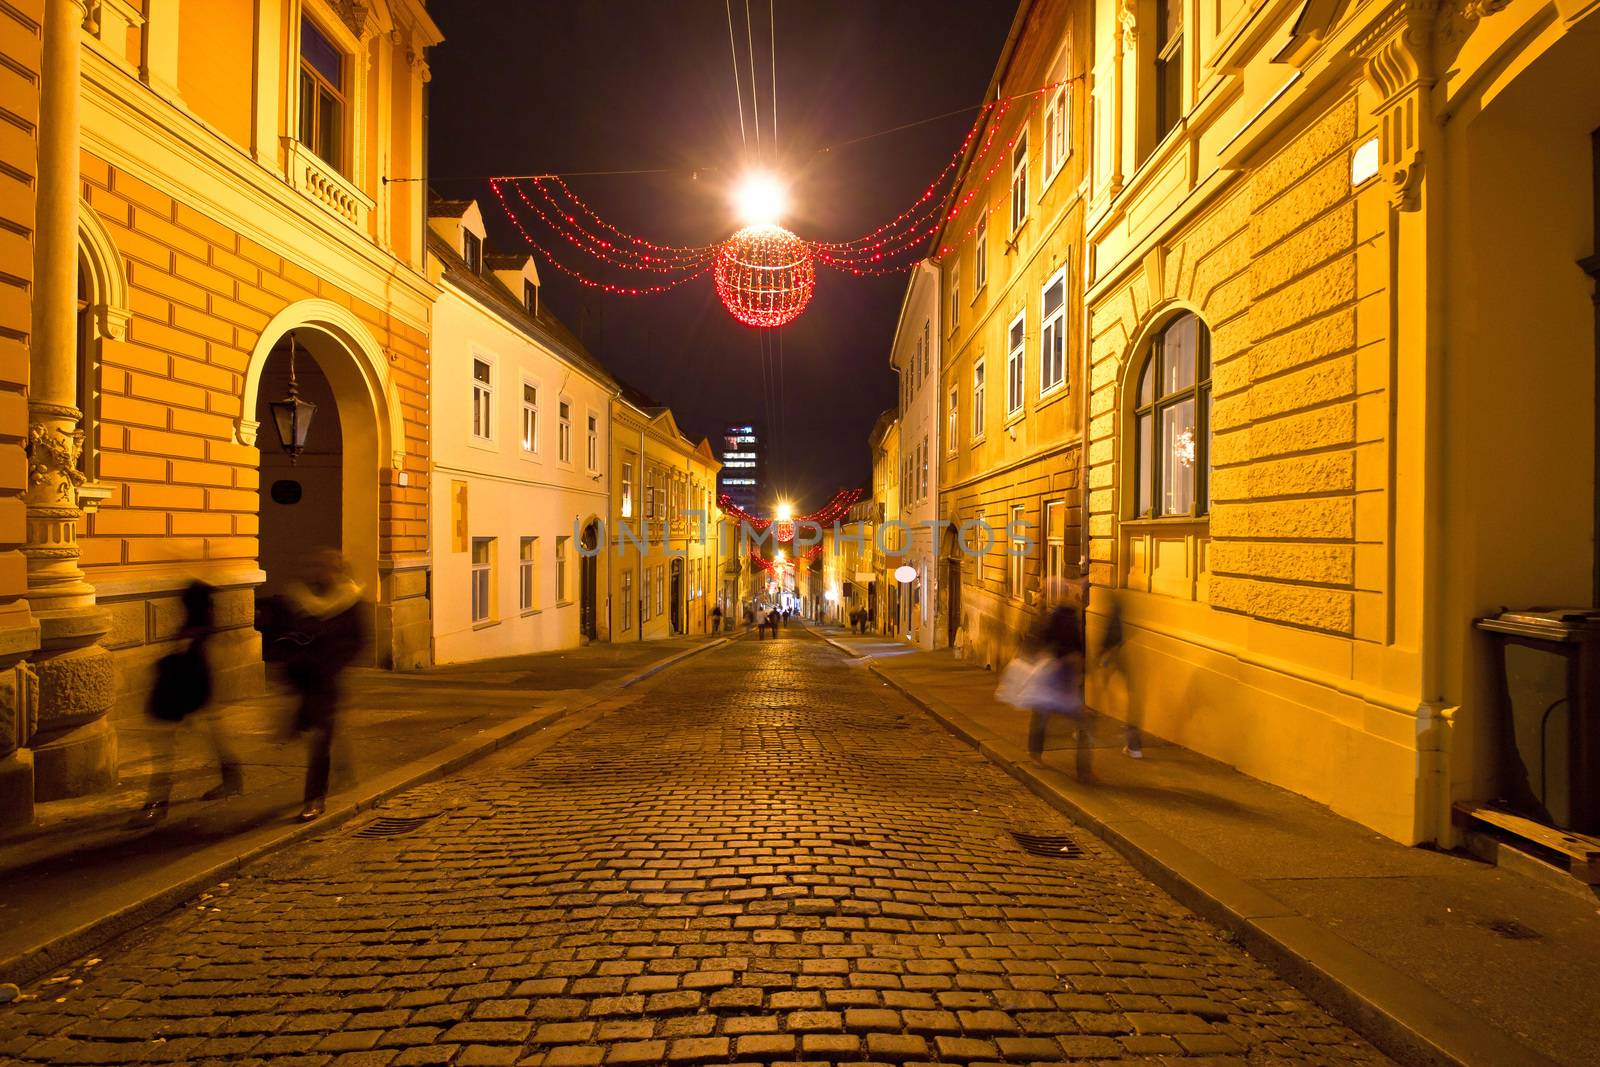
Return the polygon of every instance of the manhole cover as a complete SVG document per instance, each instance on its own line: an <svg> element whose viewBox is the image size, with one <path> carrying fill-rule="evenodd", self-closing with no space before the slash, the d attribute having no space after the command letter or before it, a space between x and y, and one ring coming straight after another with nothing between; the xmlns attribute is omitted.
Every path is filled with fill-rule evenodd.
<svg viewBox="0 0 1600 1067"><path fill-rule="evenodd" d="M392 816L379 817L358 831L354 836L373 838L390 838L409 835L435 816L429 815L404 817Z"/></svg>
<svg viewBox="0 0 1600 1067"><path fill-rule="evenodd" d="M1487 929L1504 938L1512 940L1539 940L1543 938L1539 932L1513 919L1497 919L1488 921L1482 923Z"/></svg>
<svg viewBox="0 0 1600 1067"><path fill-rule="evenodd" d="M1072 837L1058 834L1048 835L1027 833L1013 830L1010 834L1022 849L1031 854L1053 858L1080 858L1085 855L1084 851Z"/></svg>

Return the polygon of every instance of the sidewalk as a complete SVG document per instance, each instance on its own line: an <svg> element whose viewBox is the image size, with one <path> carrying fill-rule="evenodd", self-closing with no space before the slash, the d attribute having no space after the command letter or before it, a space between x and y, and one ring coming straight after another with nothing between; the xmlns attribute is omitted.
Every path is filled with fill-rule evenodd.
<svg viewBox="0 0 1600 1067"><path fill-rule="evenodd" d="M932 713L942 723L1088 829L1105 839L1182 902L1240 937L1248 948L1391 1054L1404 1061L1476 1064L1600 1063L1600 901L1461 856L1399 845L1306 800L1180 747L1147 736L1142 761L1124 757L1121 723L1103 718L1096 724L1093 784L1076 781L1071 726L1056 722L1042 764L1026 754L1027 714L994 701L995 673L956 660L948 650L927 653L884 638L860 637L830 626L816 629Z"/></svg>
<svg viewBox="0 0 1600 1067"><path fill-rule="evenodd" d="M696 637L638 643L599 643L568 650L400 673L368 669L353 671L335 743L332 789L325 817L311 824L297 824L307 756L304 740L281 737L292 713L292 696L269 680L268 694L223 708L218 713L244 767L245 795L215 802L198 798L217 781L216 764L201 724L183 725L170 813L163 822L133 828L152 771L151 739L157 727L139 713L117 719L121 781L115 791L40 805L34 826L0 837L0 982L25 982L220 881L247 859L340 822L419 782L450 771L601 700L680 659L723 642Z"/></svg>

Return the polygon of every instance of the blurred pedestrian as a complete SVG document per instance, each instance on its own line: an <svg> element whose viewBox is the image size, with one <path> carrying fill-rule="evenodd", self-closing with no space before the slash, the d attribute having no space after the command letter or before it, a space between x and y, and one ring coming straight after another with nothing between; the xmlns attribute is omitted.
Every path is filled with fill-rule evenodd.
<svg viewBox="0 0 1600 1067"><path fill-rule="evenodd" d="M140 820L155 821L166 816L175 772L177 732L182 723L205 710L212 700L213 680L206 646L215 629L214 588L198 579L187 586L180 597L184 620L177 638L187 642L183 648L167 654L156 663L146 711L161 725L154 734L155 764ZM203 794L202 799L211 800L237 795L243 792L242 770L216 716L206 717L210 741L220 767L221 782Z"/></svg>
<svg viewBox="0 0 1600 1067"><path fill-rule="evenodd" d="M1076 723L1076 770L1080 781L1091 778L1090 722L1082 696L1084 652L1081 627L1075 607L1059 600L1041 617L1025 638L1022 651L1003 672L996 698L1030 711L1028 750L1035 759L1042 758L1051 721L1058 715Z"/></svg>
<svg viewBox="0 0 1600 1067"><path fill-rule="evenodd" d="M723 626L723 611L720 602L713 607L711 612L712 628L712 633L721 633Z"/></svg>
<svg viewBox="0 0 1600 1067"><path fill-rule="evenodd" d="M324 814L331 767L331 750L339 712L342 674L352 661L364 650L367 639L366 607L361 587L355 582L343 557L333 549L318 549L307 561L305 581L289 586L285 598L294 618L290 629L281 640L289 646L284 658L285 674L300 697L293 730L311 737L301 821L309 821Z"/></svg>
<svg viewBox="0 0 1600 1067"><path fill-rule="evenodd" d="M1112 589L1106 628L1097 664L1102 674L1102 684L1106 690L1121 687L1125 718L1125 742L1121 752L1130 758L1142 760L1142 709L1136 700L1132 678L1126 658L1122 597Z"/></svg>

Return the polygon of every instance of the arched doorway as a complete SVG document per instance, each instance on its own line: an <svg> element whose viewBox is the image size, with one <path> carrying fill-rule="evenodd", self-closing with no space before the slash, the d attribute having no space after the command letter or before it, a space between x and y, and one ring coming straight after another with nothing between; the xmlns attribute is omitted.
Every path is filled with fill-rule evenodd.
<svg viewBox="0 0 1600 1067"><path fill-rule="evenodd" d="M670 564L670 620L673 633L678 634L684 633L685 608L683 594L683 560L675 557Z"/></svg>
<svg viewBox="0 0 1600 1067"><path fill-rule="evenodd" d="M330 547L342 553L371 602L378 588L378 545L380 442L377 416L361 370L340 338L312 326L300 326L280 336L269 351L259 373L253 416L259 424L256 441L260 453L259 488L259 562L265 576L256 594L263 599L281 595L298 578L306 555L315 548ZM270 404L289 395L291 376L299 396L315 406L303 450L296 456L283 446Z"/></svg>
<svg viewBox="0 0 1600 1067"><path fill-rule="evenodd" d="M580 540L582 550L579 554L580 560L580 636L586 640L596 640L598 631L597 625L599 535L597 520L591 519L582 530Z"/></svg>

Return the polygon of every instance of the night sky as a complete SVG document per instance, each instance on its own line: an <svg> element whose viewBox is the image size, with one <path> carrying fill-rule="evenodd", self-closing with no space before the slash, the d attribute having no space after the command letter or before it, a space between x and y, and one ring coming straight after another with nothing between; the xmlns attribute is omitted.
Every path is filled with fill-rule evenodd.
<svg viewBox="0 0 1600 1067"><path fill-rule="evenodd" d="M661 244L703 245L717 242L739 227L726 192L747 161L759 161L789 181L791 206L782 223L805 238L851 239L894 217L923 191L959 144L980 103L1016 6L1006 0L777 0L777 140L773 142L767 0L750 2L762 144L756 147L743 0L733 0L747 140L742 143L724 0L434 0L429 9L447 36L430 57L430 165L434 188L443 196L479 198L495 249L521 247L481 176L673 167L669 174L571 178L569 184L611 223ZM813 509L838 488L867 484L871 473L866 438L878 414L897 400L887 357L907 276L865 279L819 269L817 294L801 318L782 329L783 383L764 392L758 332L736 323L718 302L710 276L665 295L630 298L591 293L542 262L543 300L619 376L671 409L687 434L713 437L727 421L766 423L768 485ZM973 111L825 152L828 146L968 106ZM564 263L592 270L591 262L551 243Z"/></svg>

